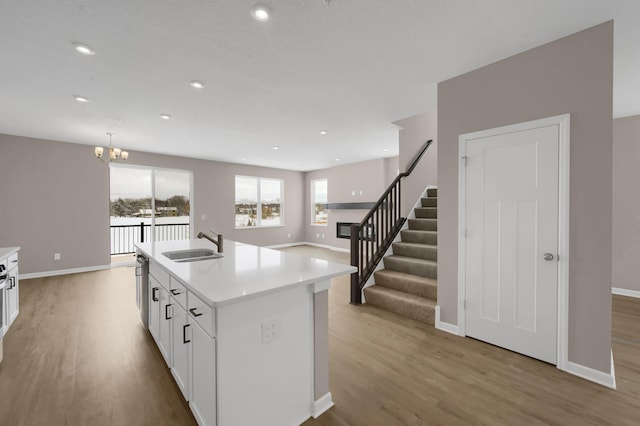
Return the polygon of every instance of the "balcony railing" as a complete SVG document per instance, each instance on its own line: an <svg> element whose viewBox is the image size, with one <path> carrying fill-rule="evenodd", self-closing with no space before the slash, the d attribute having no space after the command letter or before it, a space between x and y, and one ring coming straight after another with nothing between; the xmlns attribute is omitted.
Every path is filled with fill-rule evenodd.
<svg viewBox="0 0 640 426"><path fill-rule="evenodd" d="M146 224L142 221L140 224L130 225L110 225L111 255L135 253L134 243L141 242L150 241L151 237L151 224ZM178 224L155 224L155 241L176 240L184 240L190 238L190 225L186 223Z"/></svg>

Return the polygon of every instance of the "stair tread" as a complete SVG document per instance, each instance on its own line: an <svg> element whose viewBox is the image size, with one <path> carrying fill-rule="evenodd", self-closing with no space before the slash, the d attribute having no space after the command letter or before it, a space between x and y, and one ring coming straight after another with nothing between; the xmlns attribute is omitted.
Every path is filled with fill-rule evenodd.
<svg viewBox="0 0 640 426"><path fill-rule="evenodd" d="M385 275L389 277L417 282L427 285L432 285L437 286L437 279L429 278L404 272L391 270L387 269L382 269L375 272L375 275Z"/></svg>
<svg viewBox="0 0 640 426"><path fill-rule="evenodd" d="M393 254L395 255L390 255L385 258L391 258L403 261L425 264L436 266L437 262L432 260L428 260L419 258L405 256L397 255Z"/></svg>
<svg viewBox="0 0 640 426"><path fill-rule="evenodd" d="M398 300L409 303L415 305L419 305L424 307L435 308L436 304L436 301L409 293L407 293L382 286L373 285L373 286L368 287L364 290L370 293L376 293L387 297L391 299Z"/></svg>
<svg viewBox="0 0 640 426"><path fill-rule="evenodd" d="M401 241L402 242L397 242L393 243L393 245L397 245L409 247L417 247L415 248L423 247L435 249L437 249L436 245L420 243L413 242L409 242Z"/></svg>

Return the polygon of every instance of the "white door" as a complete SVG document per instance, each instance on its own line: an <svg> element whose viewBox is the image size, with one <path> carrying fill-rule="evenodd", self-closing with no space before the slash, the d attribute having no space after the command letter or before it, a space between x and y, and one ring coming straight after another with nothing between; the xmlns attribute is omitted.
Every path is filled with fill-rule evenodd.
<svg viewBox="0 0 640 426"><path fill-rule="evenodd" d="M553 124L526 130L502 132L466 140L465 147L466 164L465 219L466 224L465 255L465 322L467 335L556 365L557 357L558 249L559 125Z"/></svg>

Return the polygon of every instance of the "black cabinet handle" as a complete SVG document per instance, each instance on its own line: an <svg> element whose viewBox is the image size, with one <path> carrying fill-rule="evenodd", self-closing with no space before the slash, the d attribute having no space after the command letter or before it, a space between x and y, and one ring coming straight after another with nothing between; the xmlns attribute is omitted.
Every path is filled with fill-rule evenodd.
<svg viewBox="0 0 640 426"><path fill-rule="evenodd" d="M9 289L9 290L14 288L15 286L15 282L16 278L15 277L11 277L10 280L10 285L8 289Z"/></svg>
<svg viewBox="0 0 640 426"><path fill-rule="evenodd" d="M155 301L159 301L159 298L158 298L156 293L159 289L159 287L153 287L152 290L152 300Z"/></svg>
<svg viewBox="0 0 640 426"><path fill-rule="evenodd" d="M196 310L198 308L192 308L189 310L191 314L195 317L198 317L204 315L201 313L197 313Z"/></svg>
<svg viewBox="0 0 640 426"><path fill-rule="evenodd" d="M190 327L190 324L187 324L183 325L183 344L186 344L191 342L191 340L187 340L186 335L186 331L187 327Z"/></svg>
<svg viewBox="0 0 640 426"><path fill-rule="evenodd" d="M166 306L165 304L165 319L168 320L173 318L169 316L168 309L171 305L172 306L171 304L167 304Z"/></svg>
<svg viewBox="0 0 640 426"><path fill-rule="evenodd" d="M17 263L18 261L19 260L16 259L12 260L12 263Z"/></svg>
<svg viewBox="0 0 640 426"><path fill-rule="evenodd" d="M175 289L171 289L170 291L172 295L179 295L183 293Z"/></svg>

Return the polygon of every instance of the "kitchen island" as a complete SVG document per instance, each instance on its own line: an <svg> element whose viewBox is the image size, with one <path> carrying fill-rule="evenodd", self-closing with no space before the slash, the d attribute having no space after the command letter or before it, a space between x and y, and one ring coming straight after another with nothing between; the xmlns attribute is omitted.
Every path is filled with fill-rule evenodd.
<svg viewBox="0 0 640 426"><path fill-rule="evenodd" d="M333 405L328 387L328 292L331 278L356 271L353 267L227 240L221 257L194 261L180 255L186 251L214 250L215 246L207 240L195 240L136 244L137 252L149 258L148 297L149 309L149 329L199 424L204 425L299 425L311 416L317 417ZM173 261L162 253L178 253Z"/></svg>

